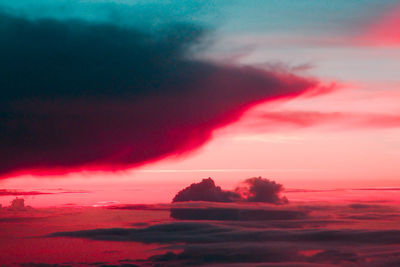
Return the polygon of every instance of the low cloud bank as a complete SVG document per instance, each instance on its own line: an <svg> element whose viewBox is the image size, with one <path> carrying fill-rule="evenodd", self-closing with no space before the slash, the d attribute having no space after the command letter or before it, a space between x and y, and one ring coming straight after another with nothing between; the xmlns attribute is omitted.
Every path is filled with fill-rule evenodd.
<svg viewBox="0 0 400 267"><path fill-rule="evenodd" d="M280 266L398 266L400 253L395 245L400 242L400 233L396 219L387 217L398 212L397 206L356 203L342 205L314 204L303 205L295 204L279 206L262 203L240 202L227 203L198 201L196 202L183 202L170 204L171 208L179 208L193 214L189 214L190 219L198 215L199 220L212 214L211 219L203 219L209 221L170 221L153 224L132 224L132 228L117 228L85 230L53 233L49 237L70 237L106 241L139 242L147 244L160 244L160 249L166 252L140 260L136 259L120 261L121 267L131 263L140 266L186 266L190 265L223 266ZM302 211L306 218L298 217L269 220L245 220L255 214L262 217L262 208L271 219L271 213L288 214L292 211ZM350 219L349 215L380 214L380 218ZM148 206L131 206L129 209L148 209ZM242 212L248 214L237 221L236 217ZM214 221L219 215L223 219Z"/></svg>
<svg viewBox="0 0 400 267"><path fill-rule="evenodd" d="M398 244L400 241L400 230L375 230L353 229L340 229L336 230L324 229L281 230L271 229L255 229L202 222L173 222L153 225L145 228L117 228L86 230L66 232L57 232L50 235L52 237L71 237L84 238L93 240L126 241L149 243L178 243L182 242L187 243L204 243L245 242L264 242L268 241L291 242L321 243L342 242L356 244Z"/></svg>
<svg viewBox="0 0 400 267"><path fill-rule="evenodd" d="M238 221L242 221L275 220L282 220L301 219L307 216L306 212L291 210L275 210L253 209L227 208L171 208L171 217L175 219L188 220L219 220Z"/></svg>

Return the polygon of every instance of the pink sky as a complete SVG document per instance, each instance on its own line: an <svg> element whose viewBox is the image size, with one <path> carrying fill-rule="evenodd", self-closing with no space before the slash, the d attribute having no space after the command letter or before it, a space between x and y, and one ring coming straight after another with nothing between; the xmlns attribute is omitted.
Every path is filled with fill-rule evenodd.
<svg viewBox="0 0 400 267"><path fill-rule="evenodd" d="M220 41L231 40L233 46L252 45L252 50L238 56L228 51L217 56L211 51L207 56L217 61L229 60L234 64L249 64L261 66L266 62L287 62L294 72L305 76L318 77L326 87L333 86L334 90L318 95L304 96L286 101L274 101L258 105L247 112L235 123L214 131L212 140L197 150L179 157L171 157L138 168L115 172L81 172L37 178L29 175L0 180L0 187L21 190L50 190L60 188L68 190L87 190L92 193L62 194L55 203L51 200L50 205L73 203L111 201L144 203L155 202L168 202L179 188L205 177L213 177L223 188L232 188L243 179L254 176L261 176L274 179L288 188L354 188L377 187L400 187L399 177L400 169L400 117L399 94L400 78L398 72L400 68L399 10L395 9L371 22L369 28L358 37L341 36L334 40L313 36L294 38L288 44L287 39L279 35L272 44L263 36L225 36ZM39 205L46 205L48 196L26 197ZM0 204L7 204L11 198L2 197ZM286 43L285 48L279 45L280 40ZM213 49L219 52L218 41Z"/></svg>

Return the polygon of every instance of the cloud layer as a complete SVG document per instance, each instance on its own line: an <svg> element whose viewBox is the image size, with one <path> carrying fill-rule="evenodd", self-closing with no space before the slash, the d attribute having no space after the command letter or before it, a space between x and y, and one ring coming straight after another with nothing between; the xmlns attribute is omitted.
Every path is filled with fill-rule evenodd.
<svg viewBox="0 0 400 267"><path fill-rule="evenodd" d="M287 197L280 197L279 195L284 189L282 185L271 180L260 177L255 177L244 180L241 185L234 190L241 195L244 200L248 202L263 202L275 204L287 204L288 202Z"/></svg>
<svg viewBox="0 0 400 267"><path fill-rule="evenodd" d="M399 253L395 246L399 241L399 231L382 229L333 229L316 227L304 229L285 229L278 227L265 226L263 221L250 225L202 222L170 222L172 223L157 224L142 228L123 228L101 229L53 233L50 237L70 237L108 241L141 242L149 244L167 244L170 251L164 254L151 256L145 261L132 261L132 263L150 263L164 266L214 264L228 263L243 264L259 263L289 266L333 266L341 265L350 266L397 266ZM341 208L339 212L346 210Z"/></svg>
<svg viewBox="0 0 400 267"><path fill-rule="evenodd" d="M257 117L260 121L256 126L264 127L270 125L274 127L278 126L281 127L288 126L296 128L300 128L328 124L335 124L350 128L393 128L400 127L400 115L396 114L363 113L339 112L329 112L307 111L302 111L298 110L292 111L287 111L283 110L279 112L261 112Z"/></svg>
<svg viewBox="0 0 400 267"><path fill-rule="evenodd" d="M0 189L0 196L20 196L37 195L48 194L52 194L52 193L36 191L21 191L5 189Z"/></svg>
<svg viewBox="0 0 400 267"><path fill-rule="evenodd" d="M137 29L119 26L110 23L90 22L81 20L27 19L0 12L0 55L2 59L0 65L0 114L2 122L0 129L1 164L0 175L18 172L44 173L86 169L111 170L123 169L190 151L200 146L210 138L213 130L236 120L250 107L260 102L296 96L312 89L317 85L315 81L280 72L265 71L251 67L240 67L221 65L193 59L191 52L206 33L200 26L184 24L171 24L151 30Z"/></svg>
<svg viewBox="0 0 400 267"><path fill-rule="evenodd" d="M399 209L398 203L381 205L352 202L346 204L328 203L299 203L280 206L261 203L235 203L187 202L170 204L171 207L211 208L228 210L234 208L248 214L262 211L295 211L308 215L304 217L262 219L258 220L237 220L229 217L224 220L200 221L175 221L168 217L168 209L162 210L163 206L149 205L131 206L131 210L105 209L82 208L71 213L71 209L64 210L25 212L18 213L4 209L0 213L6 232L15 231L17 235L5 235L5 244L17 244L23 248L30 244L34 244L32 250L24 253L40 253L40 242L44 242L46 246L57 247L52 252L63 256L52 260L47 258L24 257L16 258L15 262L29 262L66 263L93 266L96 261L105 265L120 264L136 264L140 266L169 266L200 265L213 266L234 264L242 266L252 266L251 264L262 266L359 266L397 266L400 253L397 245L399 241L398 219ZM36 214L48 216L52 214L55 218L28 221L15 218L18 214L29 216ZM83 249L89 250L97 256L80 261L70 255L80 254ZM96 240L89 249L85 240ZM144 249L148 252L135 253ZM3 249L15 253L19 251ZM111 249L116 254L108 254ZM49 226L40 228L45 223ZM84 230L82 222L86 225ZM22 225L25 230L21 232Z"/></svg>
<svg viewBox="0 0 400 267"><path fill-rule="evenodd" d="M171 208L171 217L175 219L186 220L207 220L230 221L259 221L282 220L291 220L304 218L307 216L306 212L294 210L289 210L281 209L283 210L273 209L256 209L234 208Z"/></svg>
<svg viewBox="0 0 400 267"><path fill-rule="evenodd" d="M400 240L399 230L382 230L344 229L338 230L322 229L290 230L250 229L245 230L231 226L223 226L209 223L193 222L171 222L173 223L158 224L150 226L146 228L122 228L100 229L65 232L51 234L52 237L58 236L77 237L95 240L126 241L137 241L145 243L177 243L181 242L192 243L216 243L233 241L262 242L270 241L311 242L344 242L356 244L359 243L382 244L397 244Z"/></svg>

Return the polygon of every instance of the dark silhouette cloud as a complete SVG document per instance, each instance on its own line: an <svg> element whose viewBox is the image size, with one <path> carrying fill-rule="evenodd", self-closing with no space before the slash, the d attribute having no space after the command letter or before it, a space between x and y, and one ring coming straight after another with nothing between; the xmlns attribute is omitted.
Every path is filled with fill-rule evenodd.
<svg viewBox="0 0 400 267"><path fill-rule="evenodd" d="M11 201L10 206L6 208L7 210L12 211L27 211L32 210L32 207L28 206L25 205L25 200L21 198L16 197L15 199Z"/></svg>
<svg viewBox="0 0 400 267"><path fill-rule="evenodd" d="M194 222L173 222L171 223L158 224L143 228L122 228L100 229L53 233L49 236L56 237L75 237L96 240L125 241L131 241L147 243L206 243L237 242L264 242L268 241L291 242L315 242L319 243L342 242L354 244L396 244L400 242L400 230L375 230L353 229L340 229L336 230L322 229L283 230L271 229L256 229L208 223Z"/></svg>
<svg viewBox="0 0 400 267"><path fill-rule="evenodd" d="M269 210L263 209L251 209L229 208L171 208L171 217L175 219L186 220L217 220L240 221L252 221L275 220L287 220L300 219L306 217L307 213L302 211L290 210L279 210L273 209Z"/></svg>
<svg viewBox="0 0 400 267"><path fill-rule="evenodd" d="M280 197L279 195L284 189L282 185L277 183L274 181L270 180L260 177L250 178L245 180L242 185L236 188L235 191L242 196L245 201L254 202L263 202L275 204L287 204L288 202L287 197Z"/></svg>
<svg viewBox="0 0 400 267"><path fill-rule="evenodd" d="M322 249L314 255L309 256L302 254L301 248L287 244L263 244L247 243L237 244L227 243L229 244L207 245L191 245L185 246L183 251L179 253L169 252L159 255L149 257L148 262L155 264L159 264L162 266L171 266L178 265L185 266L196 265L219 266L218 264L227 264L231 263L233 265L222 265L226 266L298 266L356 266L378 266L369 264L364 257L351 250L349 251L338 249ZM250 265L253 263L265 263L260 265Z"/></svg>
<svg viewBox="0 0 400 267"><path fill-rule="evenodd" d="M293 97L316 88L316 81L281 72L265 71L247 66L234 67L202 61L190 56L193 49L207 32L199 26L187 24L171 24L147 31L110 23L91 22L80 20L28 19L3 13L0 16L0 88L0 119L1 175L25 172L40 174L86 169L115 170L131 167L160 159L169 155L176 155L193 150L208 140L213 130L237 120L248 108L263 101Z"/></svg>
<svg viewBox="0 0 400 267"><path fill-rule="evenodd" d="M337 250L326 250L319 252L311 257L310 261L323 263L338 264L343 264L356 263L360 259L359 258L357 254L353 252L348 252Z"/></svg>
<svg viewBox="0 0 400 267"><path fill-rule="evenodd" d="M221 245L193 245L185 246L183 251L179 253L170 252L160 255L156 255L149 258L148 260L153 263L164 264L167 266L173 266L173 264L184 266L209 264L234 263L238 264L242 263L273 262L281 262L300 261L305 259L305 257L298 254L298 251L288 246L272 246L249 243L240 244L234 243L228 243Z"/></svg>
<svg viewBox="0 0 400 267"><path fill-rule="evenodd" d="M221 187L215 185L215 182L210 178L206 178L208 179L204 179L199 183L194 183L177 193L174 198L172 202L197 201L223 202L232 202L241 198L237 193L229 191L225 191L221 189Z"/></svg>
<svg viewBox="0 0 400 267"><path fill-rule="evenodd" d="M222 190L220 187L215 185L214 181L210 178L204 179L199 183L194 183L177 193L171 202L198 201L223 202L235 202L239 201L252 202L262 202L274 204L287 204L288 202L287 197L280 197L279 195L284 189L282 185L270 180L260 177L248 178L238 187L233 191Z"/></svg>
<svg viewBox="0 0 400 267"><path fill-rule="evenodd" d="M251 263L273 263L284 266L333 266L337 265L354 266L389 266L384 264L398 263L399 252L393 246L399 243L399 230L337 229L320 228L297 229L280 229L280 226L265 229L262 222L258 221L257 226L246 226L238 224L213 223L207 222L177 222L157 224L141 228L126 228L100 229L53 233L50 237L70 237L109 241L139 242L155 244L166 244L169 251L164 254L152 256L145 260L131 261L146 264L158 264L162 266L207 265L227 263L247 265ZM387 252L384 248L390 248Z"/></svg>
<svg viewBox="0 0 400 267"><path fill-rule="evenodd" d="M145 260L119 260L120 264L104 265L93 263L88 265L105 266L119 266L123 267L132 266L163 266L167 267L178 266L245 266L252 266L263 267L267 266L302 267L349 266L365 266L370 267L393 266L399 266L399 252L358 253L357 250L350 248L333 248L306 250L302 250L301 247L283 243L277 244L267 244L245 243L238 244L227 243L218 245L208 244L200 244L183 246L183 251L179 252L175 252L169 251L163 254L151 256ZM310 251L312 255L307 255L302 252Z"/></svg>
<svg viewBox="0 0 400 267"><path fill-rule="evenodd" d="M76 237L98 240L125 241L136 241L146 243L164 243L187 242L201 243L204 242L218 242L213 235L217 234L217 235L230 232L230 229L206 223L192 222L184 222L180 223L174 223L158 224L143 228L122 228L100 229L65 232L54 233L49 236L55 237L59 236Z"/></svg>

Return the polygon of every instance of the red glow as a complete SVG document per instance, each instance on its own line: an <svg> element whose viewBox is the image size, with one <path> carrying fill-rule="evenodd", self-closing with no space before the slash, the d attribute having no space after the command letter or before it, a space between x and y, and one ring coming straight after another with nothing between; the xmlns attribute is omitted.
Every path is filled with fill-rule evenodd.
<svg viewBox="0 0 400 267"><path fill-rule="evenodd" d="M138 119L135 115L129 114L125 117L133 116L133 122L128 119L123 119L115 124L109 125L105 124L101 118L95 118L93 124L82 131L94 135L95 141L90 139L85 133L80 141L81 130L71 127L71 133L66 133L64 138L73 144L70 148L64 145L48 149L43 157L38 158L36 150L23 150L24 161L11 162L9 167L5 162L5 171L0 178L5 178L27 174L33 174L39 176L62 175L70 172L91 171L103 171L112 172L140 166L160 160L170 156L177 156L184 155L197 149L212 138L212 132L217 129L239 120L244 113L251 108L261 103L292 99L305 93L316 94L324 92L315 80L284 73L273 73L251 68L226 68L212 75L204 84L206 90L200 94L196 91L192 93L187 93L162 101L157 98L152 98L136 107L137 112L147 110L150 105L152 109ZM137 135L136 127L131 123L136 123L144 129L144 133ZM90 113L85 113L88 107L79 105L78 110L91 117ZM55 112L65 112L65 107L53 107ZM120 117L124 117L127 110L122 109ZM164 118L159 114L163 114L168 110L168 115ZM76 122L67 120L63 123L67 124ZM116 108L116 113L121 112L120 108ZM120 138L116 140L115 131ZM85 158L76 158L81 154ZM163 130L157 129L160 126Z"/></svg>
<svg viewBox="0 0 400 267"><path fill-rule="evenodd" d="M380 46L396 46L400 45L400 7L396 7L398 8L393 9L386 14L377 22L373 24L368 30L366 34L362 37L360 41L371 45Z"/></svg>

